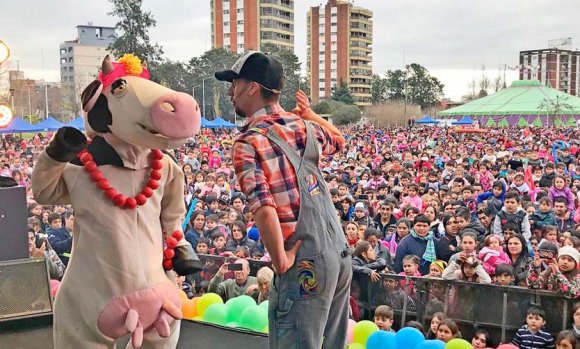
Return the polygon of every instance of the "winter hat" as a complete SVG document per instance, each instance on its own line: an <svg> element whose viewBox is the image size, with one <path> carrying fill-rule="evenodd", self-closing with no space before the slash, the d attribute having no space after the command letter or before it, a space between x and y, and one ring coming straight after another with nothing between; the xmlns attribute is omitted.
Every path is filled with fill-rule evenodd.
<svg viewBox="0 0 580 349"><path fill-rule="evenodd" d="M554 252L554 254L557 254L558 252L558 247L554 244L551 242L547 241L543 241L538 247L538 250L545 250Z"/></svg>
<svg viewBox="0 0 580 349"><path fill-rule="evenodd" d="M563 256L567 256L571 258L575 261L577 266L580 262L580 252L578 252L574 247L568 246L567 246L560 248L558 251L558 258L562 257Z"/></svg>
<svg viewBox="0 0 580 349"><path fill-rule="evenodd" d="M356 210L360 210L364 211L365 210L365 206L364 203L360 202L359 202L357 204L356 202L355 208L355 212Z"/></svg>
<svg viewBox="0 0 580 349"><path fill-rule="evenodd" d="M436 260L430 263L432 264L430 265L435 266L441 270L442 273L446 268L447 266L447 263L445 261L441 260Z"/></svg>

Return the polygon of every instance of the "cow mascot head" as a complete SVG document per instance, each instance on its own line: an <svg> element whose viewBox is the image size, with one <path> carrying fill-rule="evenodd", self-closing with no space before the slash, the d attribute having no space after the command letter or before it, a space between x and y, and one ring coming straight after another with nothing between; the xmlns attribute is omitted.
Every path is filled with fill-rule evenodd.
<svg viewBox="0 0 580 349"><path fill-rule="evenodd" d="M180 147L200 129L200 113L198 105L191 96L172 90L150 81L148 69L134 55L124 55L116 63L105 57L99 77L82 92L82 103L85 114L85 125L91 142L78 130L68 127L60 129L40 156L32 175L34 199L43 204L72 204L76 221L69 242L72 253L56 298L54 316L54 348L114 348L118 338L131 333L130 347L175 348L179 335L181 297L173 274L188 275L202 268L201 264L181 230L185 209L183 193L184 179L180 167L162 150Z"/></svg>

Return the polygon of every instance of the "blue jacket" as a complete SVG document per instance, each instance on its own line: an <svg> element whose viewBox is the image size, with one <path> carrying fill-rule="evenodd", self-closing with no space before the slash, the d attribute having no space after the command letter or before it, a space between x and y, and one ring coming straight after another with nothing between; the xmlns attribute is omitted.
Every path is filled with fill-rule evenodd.
<svg viewBox="0 0 580 349"><path fill-rule="evenodd" d="M51 229L47 232L48 234L48 239L49 243L58 255L62 262L66 265L68 265L69 258L68 255L70 255L72 247L72 237L65 227L63 227L56 229Z"/></svg>
<svg viewBox="0 0 580 349"><path fill-rule="evenodd" d="M422 257L425 252L427 244L427 241L422 240L415 238L409 234L403 238L397 247L395 258L395 270L397 274L403 272L403 258L407 255L415 255L421 259L419 268L419 272L423 275L427 275L429 272L430 263L422 259Z"/></svg>
<svg viewBox="0 0 580 349"><path fill-rule="evenodd" d="M502 209L505 197L506 191L506 186L502 182L502 191L499 197L493 196L493 191L489 191L478 195L477 198L477 203L478 205L482 203L487 201L487 208L494 216Z"/></svg>

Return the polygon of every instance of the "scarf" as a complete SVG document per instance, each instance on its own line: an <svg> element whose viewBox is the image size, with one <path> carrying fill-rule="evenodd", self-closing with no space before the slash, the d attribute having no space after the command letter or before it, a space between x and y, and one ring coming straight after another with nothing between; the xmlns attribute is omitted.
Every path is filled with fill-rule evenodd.
<svg viewBox="0 0 580 349"><path fill-rule="evenodd" d="M397 240L397 232L395 231L392 235L390 240L389 243L389 251L391 255L392 256L394 257L396 255L396 251L398 244L396 240Z"/></svg>
<svg viewBox="0 0 580 349"><path fill-rule="evenodd" d="M360 239L359 237L356 238L352 240L347 237L346 238L347 242L349 246L355 246L356 244Z"/></svg>
<svg viewBox="0 0 580 349"><path fill-rule="evenodd" d="M428 262L432 262L436 260L436 256L433 236L433 232L431 230L427 236L423 237L418 236L414 230L415 229L411 229L411 233L410 231L411 236L422 241L427 241L427 245L424 253L422 257L422 259Z"/></svg>

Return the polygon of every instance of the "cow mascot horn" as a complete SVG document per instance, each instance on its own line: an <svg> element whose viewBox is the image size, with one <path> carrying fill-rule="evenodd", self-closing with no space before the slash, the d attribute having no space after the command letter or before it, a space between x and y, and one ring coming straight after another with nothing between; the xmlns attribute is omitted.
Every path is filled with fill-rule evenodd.
<svg viewBox="0 0 580 349"><path fill-rule="evenodd" d="M38 160L32 175L34 199L41 204L72 204L75 216L71 256L55 302L54 321L54 348L114 348L118 338L131 333L131 342L128 347L175 348L178 340L181 315L180 291L176 285L175 274L188 275L201 269L202 265L181 230L185 209L183 194L184 176L179 166L162 150L180 147L200 130L200 113L198 105L191 96L167 88L149 80L149 71L135 55L125 55L113 63L108 56L104 59L98 79L89 84L82 94L82 103L89 142L82 132L68 126L59 129Z"/></svg>

